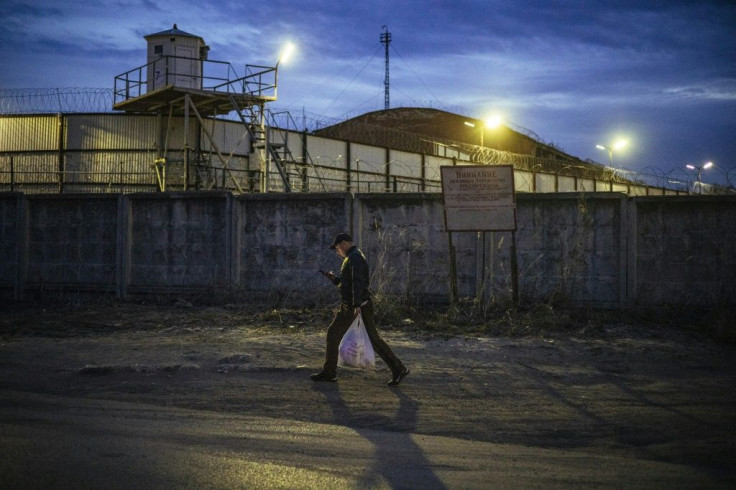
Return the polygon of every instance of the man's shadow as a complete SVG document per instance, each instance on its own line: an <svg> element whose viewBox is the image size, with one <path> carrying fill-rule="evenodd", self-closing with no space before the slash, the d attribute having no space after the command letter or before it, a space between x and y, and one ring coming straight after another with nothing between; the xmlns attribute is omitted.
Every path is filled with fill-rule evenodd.
<svg viewBox="0 0 736 490"><path fill-rule="evenodd" d="M330 383L315 383L313 389L324 395L333 413L335 423L351 428L374 445L374 455L367 463L365 473L358 479L358 487L367 488L378 486L385 480L393 489L408 488L447 489L446 485L436 476L422 449L411 439L418 421L418 404L398 388L392 389L399 401L399 407L394 417L376 416L371 418L371 425L378 425L380 429L365 427L366 423L352 413L350 408L343 399L338 384Z"/></svg>

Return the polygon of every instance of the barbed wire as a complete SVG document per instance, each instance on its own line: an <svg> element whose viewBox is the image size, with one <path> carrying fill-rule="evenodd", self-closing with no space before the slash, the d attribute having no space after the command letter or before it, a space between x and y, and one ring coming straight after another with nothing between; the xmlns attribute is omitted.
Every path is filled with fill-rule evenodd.
<svg viewBox="0 0 736 490"><path fill-rule="evenodd" d="M113 112L113 89L97 88L73 88L36 88L14 89L0 89L0 115L51 113L104 113Z"/></svg>

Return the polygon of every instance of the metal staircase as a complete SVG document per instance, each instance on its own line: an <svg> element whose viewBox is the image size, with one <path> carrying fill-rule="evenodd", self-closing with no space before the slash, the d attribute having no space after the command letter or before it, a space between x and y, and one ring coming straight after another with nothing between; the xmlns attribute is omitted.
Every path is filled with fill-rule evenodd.
<svg viewBox="0 0 736 490"><path fill-rule="evenodd" d="M266 116L264 104L247 105L241 108L233 95L229 95L229 99L239 118L249 135L254 154L258 156L260 167L260 192L268 192L270 185L269 181L271 164L275 167L281 178L285 192L292 192L291 186L282 156L285 145L271 142L266 124ZM281 155L279 149L283 150Z"/></svg>
<svg viewBox="0 0 736 490"><path fill-rule="evenodd" d="M280 177L284 192L290 192L294 191L291 179L290 167L294 168L301 181L300 190L304 192L309 191L309 181L307 177L307 168L312 168L322 190L326 190L325 186L318 171L306 149L303 150L304 156L300 159L295 158L290 149L288 143L289 131L278 129L274 115L265 108L265 104L254 104L240 107L235 97L230 94L229 98L233 107L250 138L253 154L257 155L260 171L260 192L269 192L273 186L270 180L272 166L276 169ZM279 113L285 116L296 126L289 113ZM298 172L300 166L302 171Z"/></svg>

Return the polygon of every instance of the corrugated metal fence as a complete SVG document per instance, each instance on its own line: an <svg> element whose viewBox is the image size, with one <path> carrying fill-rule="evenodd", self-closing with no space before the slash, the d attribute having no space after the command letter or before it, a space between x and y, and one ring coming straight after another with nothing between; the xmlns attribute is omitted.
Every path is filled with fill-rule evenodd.
<svg viewBox="0 0 736 490"><path fill-rule="evenodd" d="M158 190L164 177L166 190L214 190L260 192L261 172L268 171L268 192L284 191L283 180L273 163L261 163L253 149L247 133L239 122L219 119L207 120L205 129L196 121L189 121L189 136L184 138L184 118L173 118L170 124L162 116L107 113L81 113L77 114L0 116L0 191L16 191L28 193L127 193ZM294 192L441 192L440 167L446 165L473 164L471 156L458 152L450 156L427 155L321 137L306 133L271 128L268 136L276 145L290 149L284 157L284 174ZM634 195L662 195L687 193L687 188L673 189L636 183L636 179L599 180L568 166L553 174L517 169L515 175L517 192L613 191Z"/></svg>

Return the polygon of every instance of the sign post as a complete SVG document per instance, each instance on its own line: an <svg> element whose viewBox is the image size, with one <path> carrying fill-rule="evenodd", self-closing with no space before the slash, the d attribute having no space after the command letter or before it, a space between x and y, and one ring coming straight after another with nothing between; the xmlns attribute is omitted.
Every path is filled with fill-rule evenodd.
<svg viewBox="0 0 736 490"><path fill-rule="evenodd" d="M452 238L452 231L508 231L512 232L511 251L512 292L514 302L518 304L518 276L515 239L516 223L516 209L513 165L464 165L460 166L440 166L446 229L449 235L450 259L450 280L451 300L454 304L457 300L457 276L454 249Z"/></svg>

